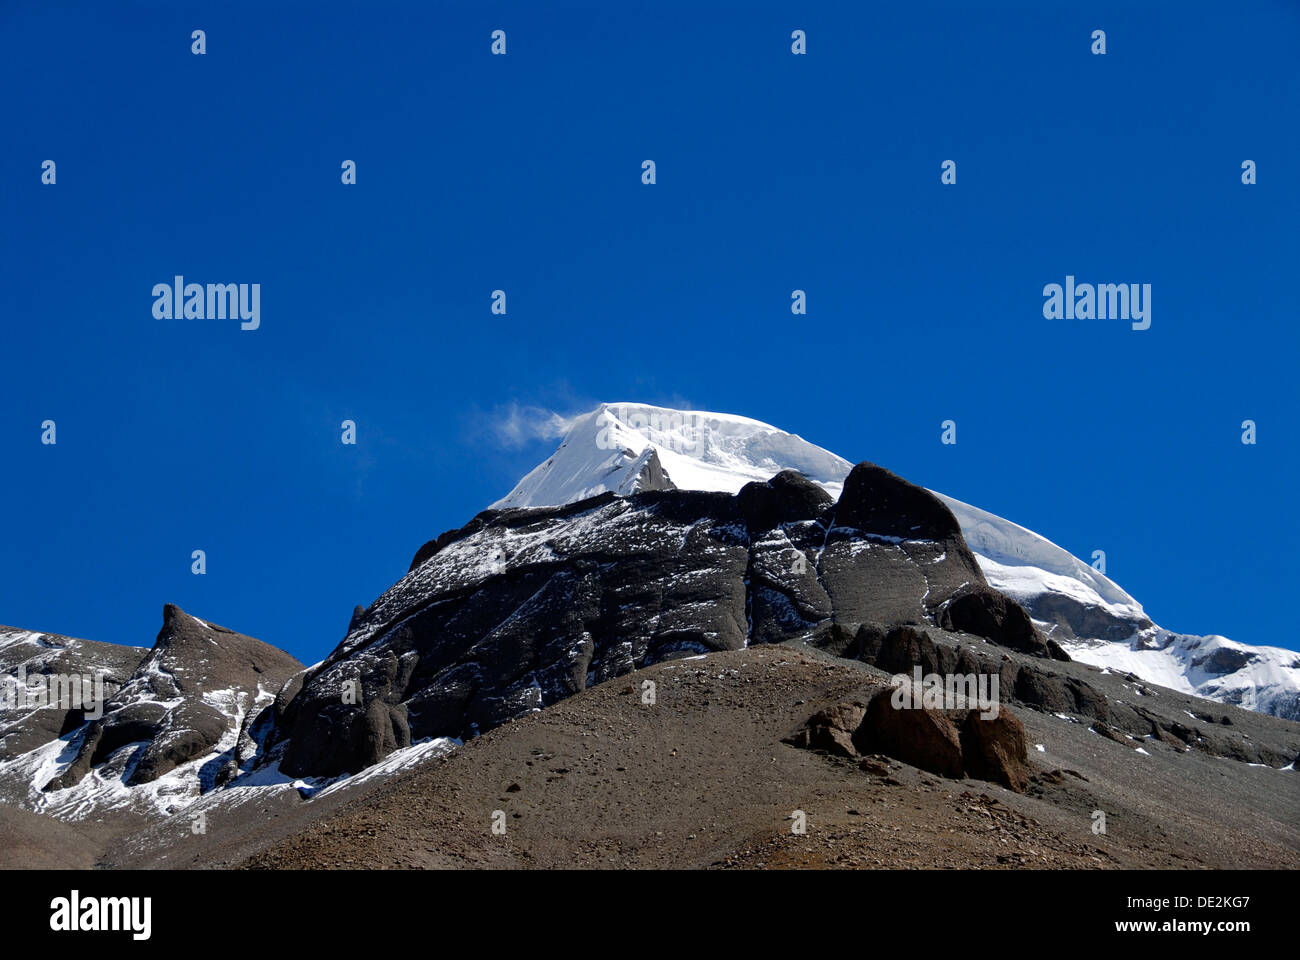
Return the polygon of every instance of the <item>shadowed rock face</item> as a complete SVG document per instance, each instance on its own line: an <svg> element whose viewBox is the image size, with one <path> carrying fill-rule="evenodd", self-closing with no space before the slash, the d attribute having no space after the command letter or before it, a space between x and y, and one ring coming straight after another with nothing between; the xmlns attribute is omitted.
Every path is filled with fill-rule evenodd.
<svg viewBox="0 0 1300 960"><path fill-rule="evenodd" d="M675 485L665 472L659 458L657 450L651 447L643 455L643 464L640 471L633 482L636 492L645 492L676 489Z"/></svg>
<svg viewBox="0 0 1300 960"><path fill-rule="evenodd" d="M882 753L937 775L960 780L966 773L959 728L943 711L931 709L898 709L891 704L892 691L886 690L875 695L868 704L862 723L853 735L853 743L861 753Z"/></svg>
<svg viewBox="0 0 1300 960"><path fill-rule="evenodd" d="M1192 666L1213 674L1222 674L1234 672L1253 662L1256 658L1251 652L1221 648L1206 656L1193 659Z"/></svg>
<svg viewBox="0 0 1300 960"><path fill-rule="evenodd" d="M959 631L995 639L1003 646L1029 654L1066 661L1071 659L1058 644L1045 638L1034 625L1029 615L1019 604L990 587L977 585L962 589L944 605L939 618L939 625L948 630Z"/></svg>
<svg viewBox="0 0 1300 960"><path fill-rule="evenodd" d="M1137 620L1119 617L1097 606L1083 603L1066 595L1054 593L1042 593L1027 601L1026 608L1035 619L1051 625L1052 638L1067 641L1082 637L1096 638L1110 642L1126 642L1135 632L1149 629L1154 626L1149 619L1144 617Z"/></svg>
<svg viewBox="0 0 1300 960"><path fill-rule="evenodd" d="M275 739L285 744L281 768L295 777L357 771L414 740L432 736L467 738L606 680L660 660L810 637L836 622L935 625L942 606L962 591L988 588L950 510L929 492L869 463L850 472L839 501L792 470L728 494L664 489L621 498L608 494L563 507L488 511L420 548L407 575L353 620L343 642L305 681L277 721ZM1013 603L986 624L993 641L1005 637ZM1034 629L1020 610L1030 634L1013 638L1030 647ZM971 619L967 632L986 628L983 620Z"/></svg>
<svg viewBox="0 0 1300 960"><path fill-rule="evenodd" d="M105 704L103 718L88 723L73 763L45 787L46 791L67 788L80 782L91 769L127 744L141 743L126 783L132 786L148 783L215 748L223 739L229 737L232 760L238 752L240 735L250 728L254 710L266 706L285 682L303 667L295 658L259 640L198 620L169 603L164 609L164 621L155 644L124 685Z"/></svg>

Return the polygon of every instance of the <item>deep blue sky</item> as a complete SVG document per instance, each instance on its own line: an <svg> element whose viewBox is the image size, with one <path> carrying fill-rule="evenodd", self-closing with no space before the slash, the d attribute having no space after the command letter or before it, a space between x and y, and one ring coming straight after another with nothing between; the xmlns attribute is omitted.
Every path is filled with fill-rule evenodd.
<svg viewBox="0 0 1300 960"><path fill-rule="evenodd" d="M1110 574L1168 628L1297 648L1284 614L1300 575L1294 502L1296 407L1300 6L1290 2L1095 4L908 4L532 3L7 3L0 4L2 292L5 396L0 424L0 622L95 639L150 645L166 601L316 661L341 639L354 604L367 604L401 575L421 542L469 519L551 451L554 441L506 447L490 425L511 402L572 413L604 400L634 400L746 414L794 431L853 460L866 459L1039 531L1081 557L1106 549ZM1124 321L1044 321L1041 288L1069 273L1083 281L1152 283L1153 327L1136 333ZM151 288L179 273L192 281L262 283L262 329L241 333L237 321L153 319ZM808 317L789 313L792 289L808 290ZM508 291L508 316L488 313L492 289ZM338 442L343 418L359 422L358 446ZM492 29L507 30L508 55L488 54ZM938 443L943 419L959 422L956 447ZM1244 418L1259 422L1258 446L1239 442ZM790 54L792 29L808 31L808 55ZM208 575L190 574L192 549L207 550ZM939 184L944 159L958 161L957 186ZM190 54L192 29L207 30L207 55ZM1257 161L1259 184L1241 185L1242 160ZM339 183L344 159L358 162L358 185ZM1089 53L1094 28L1107 30L1107 55ZM641 185L642 160L658 162L658 184ZM39 443L44 419L57 421L57 446ZM43 160L57 161L57 185L40 184Z"/></svg>

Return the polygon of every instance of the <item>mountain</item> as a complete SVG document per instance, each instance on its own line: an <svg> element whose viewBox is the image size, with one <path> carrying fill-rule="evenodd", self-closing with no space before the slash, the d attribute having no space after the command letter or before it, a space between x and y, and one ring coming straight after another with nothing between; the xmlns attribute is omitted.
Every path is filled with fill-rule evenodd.
<svg viewBox="0 0 1300 960"><path fill-rule="evenodd" d="M6 728L0 743L0 799L74 820L116 809L145 818L182 809L200 795L233 778L257 753L263 730L257 723L288 679L304 668L296 659L268 644L194 617L168 603L154 646L149 650L15 631L0 635L0 660L11 661L38 648L59 654L26 659L29 682L39 661L42 675L89 676L105 670L113 677L92 711L42 708ZM36 717L43 717L44 738L26 732Z"/></svg>
<svg viewBox="0 0 1300 960"><path fill-rule="evenodd" d="M379 866L503 864L501 846L465 828L465 810L509 813L520 866L627 863L762 863L779 843L788 811L835 796L816 816L854 816L878 802L892 826L869 837L842 823L854 855L900 863L889 837L943 823L916 864L1005 863L1001 840L953 847L970 826L968 801L946 782L1006 796L1023 861L1084 866L1159 863L1295 865L1300 846L1292 815L1299 795L1300 725L1074 661L1058 640L1142 616L1115 586L1035 534L929 491L871 462L848 463L792 435L744 418L605 406L574 423L561 448L502 502L418 547L404 576L366 607L355 608L342 641L310 668L266 643L167 606L153 647L115 647L7 628L0 632L0 660L30 691L66 686L72 673L103 676L104 697L91 706L11 696L3 704L0 763L0 865L62 864L137 867L322 865L334 854ZM994 717L972 709L969 695L939 709L888 709L899 673L993 683ZM1126 827L1113 841L1094 839L1088 812L1103 808ZM716 811L679 834L662 818ZM683 789L645 792L646 773ZM1203 823L1226 805L1209 841ZM577 809L585 824L559 837ZM1233 666L1211 651L1209 669ZM1019 592L999 591L986 570Z"/></svg>
<svg viewBox="0 0 1300 960"><path fill-rule="evenodd" d="M1042 630L1076 659L1188 693L1291 719L1300 719L1300 653L1280 648L1247 646L1222 637L1179 634L1154 625L1138 602L1114 582L1041 535L952 497L935 493L952 510L988 584L1024 605ZM623 496L641 490L684 489L736 492L746 483L785 469L797 470L836 497L851 467L849 461L771 425L732 415L670 409L634 403L611 403L576 418L556 451L492 508L552 506L569 503L606 491Z"/></svg>

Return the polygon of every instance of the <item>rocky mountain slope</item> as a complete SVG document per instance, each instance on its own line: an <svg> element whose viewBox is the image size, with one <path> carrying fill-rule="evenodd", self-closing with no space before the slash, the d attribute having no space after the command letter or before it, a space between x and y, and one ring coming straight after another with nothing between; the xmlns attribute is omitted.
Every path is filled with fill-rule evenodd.
<svg viewBox="0 0 1300 960"><path fill-rule="evenodd" d="M49 677L88 679L87 686L92 688L97 677L110 694L125 684L148 652L143 648L90 641L0 626L0 669L5 695L0 700L0 756L12 756L35 748L78 727L84 711L51 703Z"/></svg>
<svg viewBox="0 0 1300 960"><path fill-rule="evenodd" d="M435 736L464 739L642 666L672 657L808 638L834 624L907 623L956 626L1015 649L1044 656L1061 655L1031 624L1025 612L988 588L951 512L930 494L875 465L862 464L850 471L838 502L817 484L790 470L744 486L737 494L660 490L619 497L609 493L563 507L491 511L420 549L408 575L355 618L344 641L307 679L277 721L272 741L284 744L282 770L293 776L327 776L361 769L416 740ZM349 683L357 694L350 704L345 695Z"/></svg>
<svg viewBox="0 0 1300 960"><path fill-rule="evenodd" d="M0 789L6 802L71 821L142 818L146 820L181 810L201 794L233 778L256 757L271 715L265 711L288 679L303 668L295 658L267 644L191 616L168 603L156 642L150 651L60 638L29 639L12 635L0 655L19 656L34 642L62 650L60 658L46 662L62 672L87 674L108 668L117 679L94 719L56 707L40 709L20 722L12 737L7 731L0 754ZM35 737L27 728L38 726L45 732L60 726L55 736Z"/></svg>

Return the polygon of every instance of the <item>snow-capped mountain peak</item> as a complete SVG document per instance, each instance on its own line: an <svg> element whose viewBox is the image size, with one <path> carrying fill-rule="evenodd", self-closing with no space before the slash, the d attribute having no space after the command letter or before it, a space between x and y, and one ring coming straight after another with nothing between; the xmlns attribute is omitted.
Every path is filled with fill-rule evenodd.
<svg viewBox="0 0 1300 960"><path fill-rule="evenodd" d="M1221 637L1177 634L1153 624L1138 601L1104 575L1043 536L964 502L931 490L952 510L989 584L1022 603L1042 629L1078 660L1185 692L1292 719L1300 719L1300 654L1283 648L1246 646ZM622 497L659 488L736 492L748 482L768 480L779 471L793 468L838 498L852 462L770 424L737 415L675 409L625 402L604 404L574 419L559 448L491 508L558 506L610 491Z"/></svg>
<svg viewBox="0 0 1300 960"><path fill-rule="evenodd" d="M782 469L795 469L837 497L853 464L799 437L756 420L728 414L679 410L634 403L606 403L574 420L555 454L524 477L507 496L492 504L492 508L551 506L574 502L609 490L621 496L652 489L682 489L736 492L748 482L766 480Z"/></svg>

